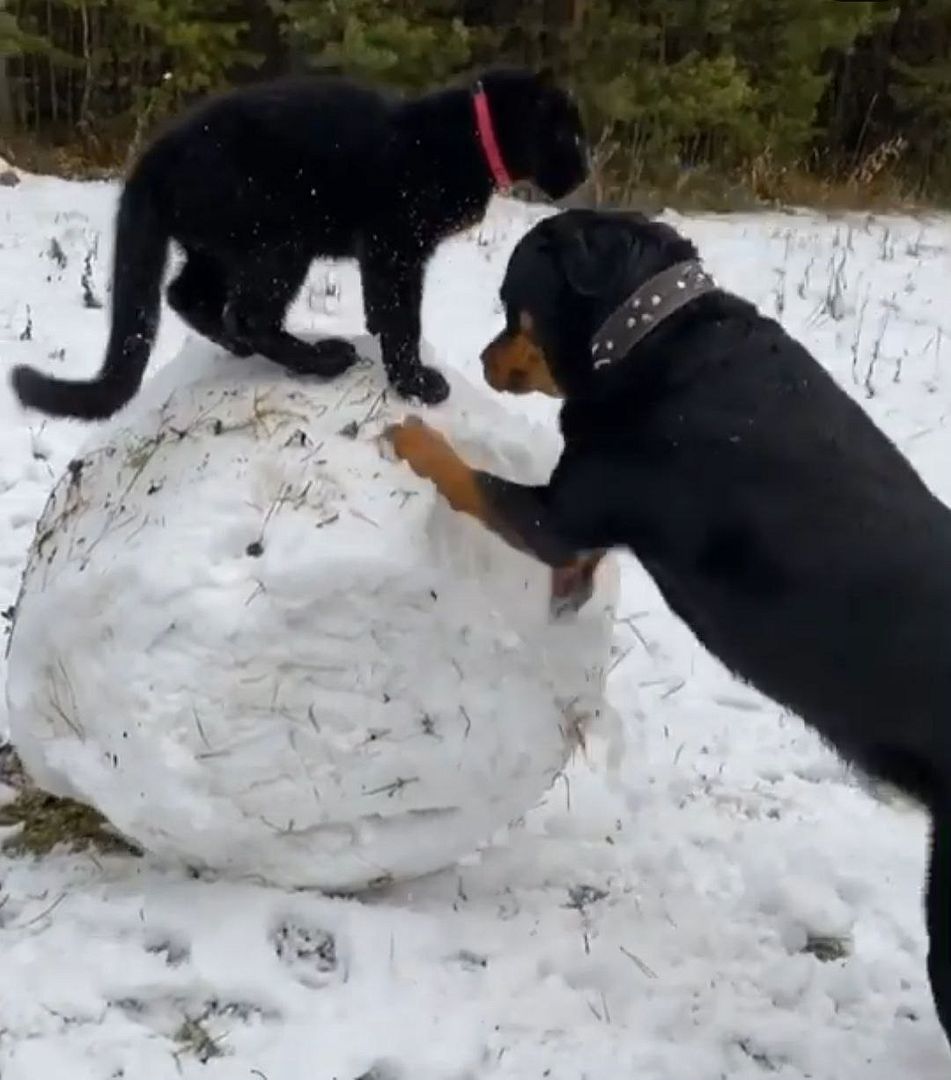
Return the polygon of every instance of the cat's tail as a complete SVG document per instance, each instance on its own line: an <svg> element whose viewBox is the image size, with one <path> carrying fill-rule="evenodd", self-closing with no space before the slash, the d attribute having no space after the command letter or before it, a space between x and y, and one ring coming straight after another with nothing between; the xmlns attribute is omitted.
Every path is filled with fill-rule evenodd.
<svg viewBox="0 0 951 1080"><path fill-rule="evenodd" d="M157 330L161 307L161 286L170 237L153 202L147 178L140 173L131 176L122 193L116 217L111 330L105 359L97 376L89 381L55 378L24 365L15 366L11 374L11 386L22 404L52 416L73 417L89 421L105 419L115 413L132 398L140 387Z"/></svg>

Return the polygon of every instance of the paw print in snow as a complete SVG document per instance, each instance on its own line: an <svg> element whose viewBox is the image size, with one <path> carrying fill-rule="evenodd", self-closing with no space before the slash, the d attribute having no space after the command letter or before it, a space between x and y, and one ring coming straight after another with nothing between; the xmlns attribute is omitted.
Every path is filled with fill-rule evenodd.
<svg viewBox="0 0 951 1080"><path fill-rule="evenodd" d="M314 988L326 985L339 968L336 938L328 930L286 919L277 928L271 937L277 957L291 970L295 978L304 985Z"/></svg>

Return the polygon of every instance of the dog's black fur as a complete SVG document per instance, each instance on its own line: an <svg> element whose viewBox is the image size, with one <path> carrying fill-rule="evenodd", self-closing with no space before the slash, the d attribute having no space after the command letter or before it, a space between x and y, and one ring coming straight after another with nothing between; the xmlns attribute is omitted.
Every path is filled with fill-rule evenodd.
<svg viewBox="0 0 951 1080"><path fill-rule="evenodd" d="M168 289L168 302L192 328L238 355L260 354L295 372L331 377L357 360L353 346L337 338L307 344L283 330L283 319L315 256L358 258L361 271L368 331L379 335L390 382L400 394L432 404L447 397L445 377L419 360L420 308L425 267L439 240L482 219L494 185L477 133L470 82L404 102L344 78L312 77L257 85L213 98L179 120L144 152L126 183L117 212L111 335L104 364L94 381L57 380L21 365L11 378L21 403L49 414L94 420L110 416L133 397L140 385L158 324L161 282L170 238L185 248L186 264ZM588 160L578 108L547 74L500 68L482 75L501 152L512 180L531 180L553 199L562 197L584 181Z"/></svg>
<svg viewBox="0 0 951 1080"><path fill-rule="evenodd" d="M530 489L477 473L485 523L552 566L562 566L583 551L629 548L650 572L670 606L725 666L798 714L851 761L918 798L932 814L931 860L927 890L928 968L938 1018L951 1038L951 512L928 489L906 459L799 342L745 301L720 289L698 298L651 333L624 358L595 370L590 345L602 321L652 275L697 254L692 244L668 227L634 214L570 211L540 222L516 246L500 290L509 324L483 356L510 346L530 317L534 339L565 399L560 418L566 448L547 486Z"/></svg>

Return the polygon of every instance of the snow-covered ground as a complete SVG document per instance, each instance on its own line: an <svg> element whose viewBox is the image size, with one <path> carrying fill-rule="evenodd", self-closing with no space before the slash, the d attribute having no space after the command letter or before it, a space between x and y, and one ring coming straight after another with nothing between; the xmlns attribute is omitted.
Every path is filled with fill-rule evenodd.
<svg viewBox="0 0 951 1080"><path fill-rule="evenodd" d="M5 1080L163 1080L180 1076L224 1080L586 1080L748 1080L765 1076L817 1080L944 1080L951 1062L926 986L920 896L927 830L923 815L901 803L874 797L797 721L728 676L667 611L643 571L626 561L610 688L626 729L627 753L618 783L581 760L506 841L457 867L359 902L190 878L131 857L54 855L37 861L0 856L0 1075ZM951 502L951 429L945 424L951 392L951 221L770 214L681 220L720 280L783 318L901 446L938 493ZM94 371L104 351L106 299L114 187L30 178L0 194L0 608L13 603L32 528L50 489L84 435L81 426L28 418L14 406L4 380L8 366L26 360L73 373ZM445 245L430 269L424 314L425 334L438 356L478 380L478 350L499 326L496 291L509 251L536 211L499 201L479 230ZM301 330L361 328L360 293L353 268L316 266L291 318ZM166 311L153 367L179 352L185 329ZM506 406L550 418L551 403L506 399Z"/></svg>

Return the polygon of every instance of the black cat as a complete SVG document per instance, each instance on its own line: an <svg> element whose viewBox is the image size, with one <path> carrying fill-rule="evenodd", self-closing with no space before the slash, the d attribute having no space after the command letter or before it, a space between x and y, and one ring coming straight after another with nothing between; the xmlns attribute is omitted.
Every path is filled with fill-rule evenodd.
<svg viewBox="0 0 951 1080"><path fill-rule="evenodd" d="M379 336L389 381L399 394L432 404L447 398L449 385L439 372L420 363L420 311L425 267L439 241L481 220L493 189L529 179L553 199L566 195L586 179L588 160L582 124L575 103L547 76L513 68L487 71L478 82L403 101L345 79L322 77L271 82L217 96L178 120L144 152L125 185L117 211L111 333L104 364L93 381L59 380L22 365L12 370L12 385L21 402L48 414L94 420L109 417L132 398L140 386L159 321L161 283L170 239L183 247L187 261L166 292L169 303L193 329L239 356L259 354L297 373L330 377L345 371L358 358L350 342L334 338L308 344L283 329L284 317L315 257L355 257L360 265L368 331Z"/></svg>

